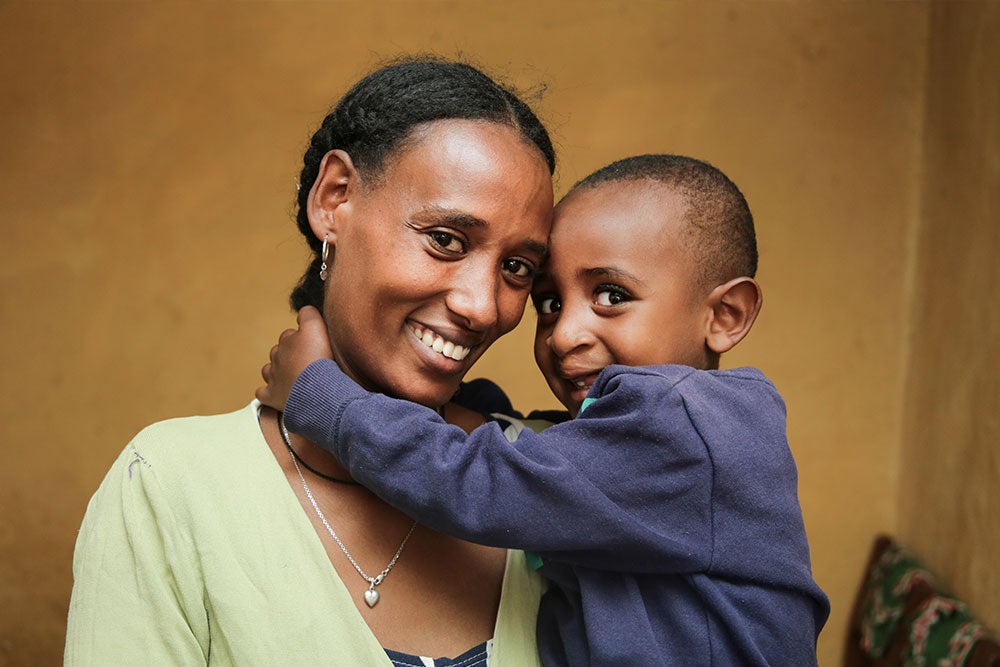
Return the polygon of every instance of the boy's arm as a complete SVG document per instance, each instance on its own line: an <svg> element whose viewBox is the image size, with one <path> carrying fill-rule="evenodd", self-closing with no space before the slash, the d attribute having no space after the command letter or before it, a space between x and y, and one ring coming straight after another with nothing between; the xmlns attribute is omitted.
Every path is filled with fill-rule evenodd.
<svg viewBox="0 0 1000 667"><path fill-rule="evenodd" d="M497 425L490 422L468 434L445 423L432 409L364 390L348 378L331 360L321 360L310 365L294 385L284 413L288 427L330 450L350 471L353 477L387 501L434 528L468 540L496 546L523 548L583 566L642 571L686 571L705 566L711 542L710 490L704 482L706 460L703 444L671 443L672 433L655 414L684 414L684 406L662 375L620 374L594 390L602 396L579 417L538 434L525 430L515 443L509 443Z"/></svg>

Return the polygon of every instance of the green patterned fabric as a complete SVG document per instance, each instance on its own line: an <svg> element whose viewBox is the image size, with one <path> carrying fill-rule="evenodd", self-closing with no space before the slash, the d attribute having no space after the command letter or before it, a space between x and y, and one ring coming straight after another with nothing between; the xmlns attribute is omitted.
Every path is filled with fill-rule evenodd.
<svg viewBox="0 0 1000 667"><path fill-rule="evenodd" d="M861 649L873 660L883 655L891 643L904 612L908 595L919 580L934 586L936 582L933 574L927 570L911 552L895 544L887 549L870 570L868 584L871 592L867 597L862 613L861 628Z"/></svg>
<svg viewBox="0 0 1000 667"><path fill-rule="evenodd" d="M909 640L909 647L903 658L903 667L961 667L965 665L975 643L986 634L985 628L971 617L965 604L955 599L942 595L934 595L929 597L920 605L919 610L910 627Z"/></svg>

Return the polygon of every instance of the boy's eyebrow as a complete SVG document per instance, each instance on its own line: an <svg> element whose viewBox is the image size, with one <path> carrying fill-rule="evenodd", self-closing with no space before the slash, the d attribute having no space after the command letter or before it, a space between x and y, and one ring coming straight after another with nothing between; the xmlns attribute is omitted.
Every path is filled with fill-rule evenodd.
<svg viewBox="0 0 1000 667"><path fill-rule="evenodd" d="M582 270L585 275L603 277L614 280L618 280L635 283L641 285L646 284L640 278L623 270L612 267L594 267Z"/></svg>

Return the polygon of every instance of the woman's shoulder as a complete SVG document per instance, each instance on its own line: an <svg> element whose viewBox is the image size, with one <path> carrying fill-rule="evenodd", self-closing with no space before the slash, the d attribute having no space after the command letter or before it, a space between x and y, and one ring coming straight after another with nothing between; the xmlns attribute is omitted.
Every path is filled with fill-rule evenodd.
<svg viewBox="0 0 1000 667"><path fill-rule="evenodd" d="M257 404L251 403L244 407L231 413L172 418L157 422L145 427L129 442L123 455L131 460L140 460L148 467L154 467L160 474L174 469L182 470L187 475L193 470L211 468L220 464L230 465L248 455L255 448L247 446L262 438L257 419Z"/></svg>
<svg viewBox="0 0 1000 667"><path fill-rule="evenodd" d="M157 512L166 512L187 523L187 530L198 532L198 526L212 528L220 515L231 518L244 511L251 498L255 507L287 498L288 487L257 422L257 403L252 403L242 409L225 414L167 419L144 428L127 444L106 476L97 495L121 495L140 505L150 504ZM211 506L212 512L203 511Z"/></svg>

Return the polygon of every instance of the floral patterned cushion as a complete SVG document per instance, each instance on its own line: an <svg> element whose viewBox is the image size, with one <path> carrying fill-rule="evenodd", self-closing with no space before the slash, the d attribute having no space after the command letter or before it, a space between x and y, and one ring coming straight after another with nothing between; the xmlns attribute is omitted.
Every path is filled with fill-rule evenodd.
<svg viewBox="0 0 1000 667"><path fill-rule="evenodd" d="M935 578L912 553L894 542L885 548L868 571L867 595L863 603L861 621L861 650L870 658L877 659L884 655L896 636L899 623L906 611L914 591L922 592L921 598L931 593L936 586Z"/></svg>
<svg viewBox="0 0 1000 667"><path fill-rule="evenodd" d="M946 594L935 577L914 554L888 536L882 535L875 540L850 620L843 667L1000 667L1000 645L987 629L972 617L964 603Z"/></svg>
<svg viewBox="0 0 1000 667"><path fill-rule="evenodd" d="M968 664L969 658L977 642L987 636L986 629L971 616L966 605L959 600L940 594L933 594L920 602L907 619L906 626L909 630L906 648L903 655L903 664L909 667L963 667Z"/></svg>

